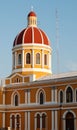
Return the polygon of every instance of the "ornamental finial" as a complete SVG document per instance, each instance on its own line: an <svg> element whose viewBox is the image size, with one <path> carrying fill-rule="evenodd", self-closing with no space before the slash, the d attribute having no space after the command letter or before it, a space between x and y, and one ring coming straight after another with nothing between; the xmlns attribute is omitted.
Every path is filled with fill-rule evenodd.
<svg viewBox="0 0 77 130"><path fill-rule="evenodd" d="M31 6L31 11L33 11L33 6Z"/></svg>

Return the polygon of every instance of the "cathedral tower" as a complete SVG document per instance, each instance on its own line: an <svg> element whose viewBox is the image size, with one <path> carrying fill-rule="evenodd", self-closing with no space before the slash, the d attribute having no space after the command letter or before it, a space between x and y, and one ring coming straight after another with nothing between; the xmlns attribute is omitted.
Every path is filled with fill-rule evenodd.
<svg viewBox="0 0 77 130"><path fill-rule="evenodd" d="M52 50L50 46L50 42L48 37L47 37L46 33L39 28L37 26L37 17L35 13L36 12L31 11L28 15L27 17L28 23L27 22L27 27L20 32L16 37L13 44L12 55L13 58L12 59L13 64L12 65L12 74L17 73L24 75L22 76L27 75L33 75L34 79L36 78L37 79L42 76L44 76L50 74L51 74L51 60Z"/></svg>

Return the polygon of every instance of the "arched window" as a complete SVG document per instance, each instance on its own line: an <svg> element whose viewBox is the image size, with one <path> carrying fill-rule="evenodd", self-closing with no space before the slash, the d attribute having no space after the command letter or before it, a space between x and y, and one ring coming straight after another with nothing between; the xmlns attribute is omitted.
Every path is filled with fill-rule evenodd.
<svg viewBox="0 0 77 130"><path fill-rule="evenodd" d="M43 104L44 102L44 96L43 92L40 92L40 97L39 95L40 99L40 104Z"/></svg>
<svg viewBox="0 0 77 130"><path fill-rule="evenodd" d="M18 57L18 64L20 65L22 62L22 54L19 54Z"/></svg>
<svg viewBox="0 0 77 130"><path fill-rule="evenodd" d="M60 91L60 103L63 103L63 93L64 92Z"/></svg>
<svg viewBox="0 0 77 130"><path fill-rule="evenodd" d="M12 115L10 118L10 125L13 130L17 130L21 129L21 118L20 114L14 114L16 115Z"/></svg>
<svg viewBox="0 0 77 130"><path fill-rule="evenodd" d="M31 57L30 53L27 53L26 56L26 64L30 64L31 62Z"/></svg>
<svg viewBox="0 0 77 130"><path fill-rule="evenodd" d="M40 128L40 114L37 114L37 118L36 116L37 122L37 128Z"/></svg>
<svg viewBox="0 0 77 130"><path fill-rule="evenodd" d="M76 103L77 101L77 89L76 91Z"/></svg>
<svg viewBox="0 0 77 130"><path fill-rule="evenodd" d="M15 53L13 53L13 66L15 66Z"/></svg>
<svg viewBox="0 0 77 130"><path fill-rule="evenodd" d="M38 52L36 55L36 64L40 64L40 54Z"/></svg>
<svg viewBox="0 0 77 130"><path fill-rule="evenodd" d="M17 78L13 81L16 83L20 82L21 80L18 78Z"/></svg>
<svg viewBox="0 0 77 130"><path fill-rule="evenodd" d="M73 100L73 93L71 88L69 86L66 91L66 102L72 102Z"/></svg>
<svg viewBox="0 0 77 130"><path fill-rule="evenodd" d="M17 77L16 81L18 82L19 81Z"/></svg>
<svg viewBox="0 0 77 130"><path fill-rule="evenodd" d="M64 129L69 130L74 130L74 115L70 112L69 111L66 115L65 122L66 120L66 128Z"/></svg>
<svg viewBox="0 0 77 130"><path fill-rule="evenodd" d="M18 106L18 95L16 93L15 98L15 106Z"/></svg>
<svg viewBox="0 0 77 130"><path fill-rule="evenodd" d="M42 128L46 128L46 115L44 114L42 114Z"/></svg>
<svg viewBox="0 0 77 130"><path fill-rule="evenodd" d="M20 122L20 116L18 114L16 117L17 122L16 120L16 128L19 128Z"/></svg>
<svg viewBox="0 0 77 130"><path fill-rule="evenodd" d="M35 124L36 128L34 129L41 129L39 128L46 129L47 123L46 117L47 119L47 117L45 113L40 114L38 113L35 117Z"/></svg>
<svg viewBox="0 0 77 130"><path fill-rule="evenodd" d="M45 53L44 58L44 65L47 65L47 55Z"/></svg>
<svg viewBox="0 0 77 130"><path fill-rule="evenodd" d="M16 116L12 115L11 119L12 125L11 123L12 126L10 127L15 128L15 117Z"/></svg>

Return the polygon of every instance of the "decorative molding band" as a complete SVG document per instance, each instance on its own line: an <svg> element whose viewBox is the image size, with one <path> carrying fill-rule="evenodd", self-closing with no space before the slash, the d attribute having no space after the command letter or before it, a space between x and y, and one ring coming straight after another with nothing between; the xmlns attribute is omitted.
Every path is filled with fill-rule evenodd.
<svg viewBox="0 0 77 130"><path fill-rule="evenodd" d="M23 110L24 109L20 110L19 109L15 110L17 109L11 110L4 111L6 110L4 109L5 110L0 110L0 113L4 112L29 112L27 111L31 112L32 110L32 112L37 111L54 111L52 110L56 111L60 110L59 106L57 109L56 106L53 110L53 108L38 108L32 109L34 108L27 110L29 109L25 110L27 109ZM68 110L73 110L77 109L76 107L70 107L72 108L68 107L70 108L61 109L67 111L68 113Z"/></svg>
<svg viewBox="0 0 77 130"><path fill-rule="evenodd" d="M39 68L40 69L36 68L22 68L13 70L12 69L12 73L23 72L29 72L33 71L38 72L44 72L51 73L51 69L47 69Z"/></svg>
<svg viewBox="0 0 77 130"><path fill-rule="evenodd" d="M22 43L18 45L17 44L14 48L13 46L12 52L14 49L19 49L20 48L21 50L21 47L26 49L26 47L31 47L29 48L36 47L36 50L38 46L42 48L45 48L43 47L48 48L51 50L52 50L50 46L43 44L36 43L35 45L35 43L31 43L27 44Z"/></svg>

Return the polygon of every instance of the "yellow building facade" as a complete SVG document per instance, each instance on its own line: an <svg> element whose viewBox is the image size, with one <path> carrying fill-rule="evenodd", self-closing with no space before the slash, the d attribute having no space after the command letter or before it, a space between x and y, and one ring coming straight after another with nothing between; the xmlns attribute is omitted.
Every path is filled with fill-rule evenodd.
<svg viewBox="0 0 77 130"><path fill-rule="evenodd" d="M44 31L37 27L37 17L35 13L36 12L31 11L28 15L27 19L28 23L26 28L21 31L16 37L13 44L12 53L12 72L10 76L3 80L0 80L0 130L53 130L77 130L77 74L76 72L61 74L56 75L52 74L52 60L51 62L52 56L52 50L50 41L48 37Z"/></svg>

